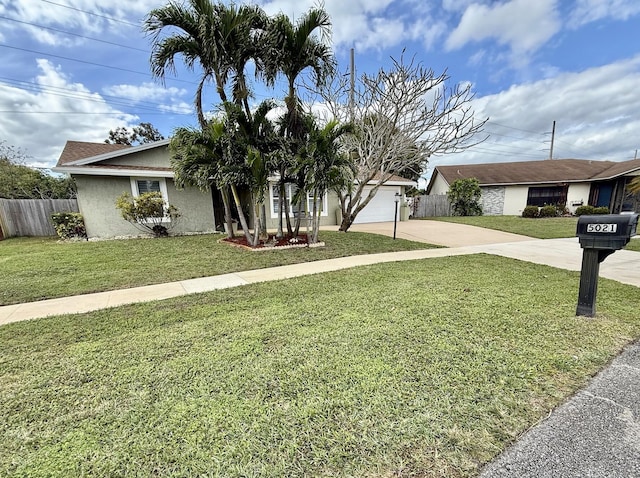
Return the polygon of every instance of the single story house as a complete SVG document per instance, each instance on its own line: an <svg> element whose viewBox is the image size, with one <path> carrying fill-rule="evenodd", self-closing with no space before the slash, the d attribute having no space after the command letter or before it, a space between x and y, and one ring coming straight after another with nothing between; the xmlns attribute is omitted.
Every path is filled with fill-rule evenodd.
<svg viewBox="0 0 640 478"><path fill-rule="evenodd" d="M484 215L521 215L526 205L542 206L546 204L565 204L572 213L579 205L607 206L613 214L625 211L639 211L638 198L628 193L627 186L632 179L640 174L640 159L620 162L571 159L550 160L440 166L436 166L426 189L428 195L446 194L451 184L457 179L472 178L478 179L482 192L481 201Z"/></svg>
<svg viewBox="0 0 640 478"><path fill-rule="evenodd" d="M176 206L181 216L173 229L174 233L206 233L223 230L224 220L223 206L220 192L215 189L205 192L193 187L179 189L175 186L169 156L169 139L137 146L71 141L67 142L53 171L70 174L76 182L79 212L83 215L87 232L89 238L104 238L139 235L140 231L122 218L115 206L116 198L126 191L134 197L149 191L160 191L167 203ZM405 187L414 186L415 182L395 176L379 189L372 201L361 212L355 221L360 223L393 221L395 212L395 193L404 194ZM332 192L325 196L321 217L321 225L337 225L338 196ZM274 230L277 226L279 192L273 181L269 185L267 209L267 227ZM291 199L292 188L287 186L287 200Z"/></svg>

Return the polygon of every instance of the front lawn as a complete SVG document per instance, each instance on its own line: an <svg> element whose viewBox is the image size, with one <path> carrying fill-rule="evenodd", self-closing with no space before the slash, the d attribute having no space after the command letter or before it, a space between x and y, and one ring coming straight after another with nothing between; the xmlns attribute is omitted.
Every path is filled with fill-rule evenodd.
<svg viewBox="0 0 640 478"><path fill-rule="evenodd" d="M474 216L470 217L432 217L423 219L451 222L481 227L542 239L549 239L571 237L575 237L576 233L577 217L539 218L533 219L516 216Z"/></svg>
<svg viewBox="0 0 640 478"><path fill-rule="evenodd" d="M626 344L640 336L640 295L637 288L600 278L597 319L575 317L579 273L494 256L476 255L377 265L89 313L10 324L0 328L0 475L16 477L120 476L331 477L470 476L517 437L582 386Z"/></svg>
<svg viewBox="0 0 640 478"><path fill-rule="evenodd" d="M636 238L631 240L625 248L627 250L636 251L640 252L640 238Z"/></svg>
<svg viewBox="0 0 640 478"><path fill-rule="evenodd" d="M139 286L241 271L355 255L430 248L435 246L377 235L353 232L343 233L322 231L319 238L326 243L326 247L259 252L253 252L217 242L221 235L182 236L157 239L139 239L92 242L58 243L54 238L16 238L0 241L0 305L4 305L72 295Z"/></svg>

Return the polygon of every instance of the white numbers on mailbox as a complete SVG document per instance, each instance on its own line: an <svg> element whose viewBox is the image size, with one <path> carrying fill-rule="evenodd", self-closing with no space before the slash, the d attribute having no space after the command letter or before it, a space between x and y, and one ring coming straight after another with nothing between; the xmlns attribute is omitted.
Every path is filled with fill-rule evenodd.
<svg viewBox="0 0 640 478"><path fill-rule="evenodd" d="M617 232L617 224L587 224L586 233L613 233Z"/></svg>

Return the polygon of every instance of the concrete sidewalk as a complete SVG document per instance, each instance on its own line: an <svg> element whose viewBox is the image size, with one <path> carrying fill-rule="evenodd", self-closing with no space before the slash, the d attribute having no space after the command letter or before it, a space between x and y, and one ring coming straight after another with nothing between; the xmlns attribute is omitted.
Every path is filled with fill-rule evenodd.
<svg viewBox="0 0 640 478"><path fill-rule="evenodd" d="M533 240L509 243L478 245L453 248L431 249L355 256L241 272L140 287L60 298L0 307L0 325L53 315L87 312L127 304L165 299L193 293L203 292L260 282L308 275L379 263L423 259L458 255L486 253L577 271L581 268L582 250L575 238L546 240ZM600 276L640 287L640 252L618 251L601 264Z"/></svg>

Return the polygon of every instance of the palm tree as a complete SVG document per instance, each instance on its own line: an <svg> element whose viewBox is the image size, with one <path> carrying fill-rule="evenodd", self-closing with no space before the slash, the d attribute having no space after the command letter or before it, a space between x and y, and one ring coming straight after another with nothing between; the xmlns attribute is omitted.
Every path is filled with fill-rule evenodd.
<svg viewBox="0 0 640 478"><path fill-rule="evenodd" d="M282 237L282 215L286 212L288 233L292 233L285 197L287 176L287 170L291 165L291 157L296 155L295 142L301 139L305 133L300 104L296 91L296 81L305 69L311 68L317 85L322 84L328 76L335 71L335 61L329 45L329 37L331 22L328 13L320 7L312 8L294 25L286 15L280 13L270 21L265 32L257 34L257 41L263 49L259 57L259 69L269 86L273 86L278 75L283 74L287 80L288 90L285 102L287 110L282 130L283 136L294 141L288 155L283 156L278 168L281 203L279 214L278 235Z"/></svg>
<svg viewBox="0 0 640 478"><path fill-rule="evenodd" d="M195 105L199 123L203 129L207 123L202 108L202 91L208 81L213 81L221 101L229 101L226 90L228 82L232 81L232 101L244 105L246 114L250 115L248 100L250 93L246 80L245 71L247 63L256 56L258 50L254 41L256 31L266 27L267 17L263 10L257 6L243 5L238 7L221 3L214 4L209 0L190 0L186 3L171 0L167 5L151 11L144 22L144 29L152 38L152 48L151 63L153 76L164 80L167 72L176 73L175 58L182 55L185 65L193 71L198 63L202 69L202 74L195 96ZM168 30L174 32L163 38L162 33Z"/></svg>
<svg viewBox="0 0 640 478"><path fill-rule="evenodd" d="M166 6L150 11L144 23L144 30L152 36L152 50L151 63L153 75L163 80L168 72L176 73L175 61L177 56L182 56L185 64L190 70L194 70L198 63L202 69L202 74L195 96L195 106L199 124L204 133L207 128L207 121L204 115L202 104L203 89L207 82L213 81L220 99L224 103L229 100L226 91L227 81L232 80L232 96L235 103L244 105L246 114L250 117L248 98L250 93L246 82L245 67L257 50L253 41L255 35L254 30L265 27L267 17L259 7L246 5L238 7L221 3L214 4L209 0L189 0L187 4L172 0ZM220 187L228 232L232 230L231 209L229 191ZM162 33L169 30L174 33L162 38Z"/></svg>
<svg viewBox="0 0 640 478"><path fill-rule="evenodd" d="M313 127L310 134L307 176L307 186L313 195L313 208L312 213L313 223L311 243L317 243L321 210L317 207L323 204L324 196L327 191L338 188L342 190L345 180L353 176L353 165L348 152L342 147L340 139L345 135L353 133L354 129L351 124L341 124L336 120L331 120L323 128Z"/></svg>
<svg viewBox="0 0 640 478"><path fill-rule="evenodd" d="M639 176L630 181L628 185L628 191L632 194L640 194L640 176Z"/></svg>

